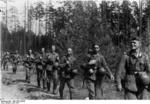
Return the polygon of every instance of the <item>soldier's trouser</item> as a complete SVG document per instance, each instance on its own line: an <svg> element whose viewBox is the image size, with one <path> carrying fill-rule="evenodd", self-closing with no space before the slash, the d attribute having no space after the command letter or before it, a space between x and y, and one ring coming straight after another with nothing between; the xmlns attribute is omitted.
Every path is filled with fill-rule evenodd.
<svg viewBox="0 0 150 104"><path fill-rule="evenodd" d="M37 83L40 88L40 84L42 79L42 70L37 68Z"/></svg>
<svg viewBox="0 0 150 104"><path fill-rule="evenodd" d="M30 82L31 70L30 68L26 68L26 80L29 84Z"/></svg>
<svg viewBox="0 0 150 104"><path fill-rule="evenodd" d="M51 84L52 76L52 72L47 70L46 71L47 83L47 90L50 91Z"/></svg>
<svg viewBox="0 0 150 104"><path fill-rule="evenodd" d="M63 97L63 92L66 82L68 87L69 88L70 98L71 100L73 98L74 86L74 79L71 79L61 78L60 81L59 94L60 92L60 98L63 99L64 95Z"/></svg>
<svg viewBox="0 0 150 104"><path fill-rule="evenodd" d="M56 94L58 93L59 83L59 81L58 70L54 70L53 73L53 79L52 77L53 81L53 93Z"/></svg>
<svg viewBox="0 0 150 104"><path fill-rule="evenodd" d="M95 95L95 99L102 99L103 95L103 90L102 85L104 81L105 75L101 75L97 76L97 78L95 84L95 93L96 91Z"/></svg>
<svg viewBox="0 0 150 104"><path fill-rule="evenodd" d="M13 73L16 73L17 69L17 64L13 64Z"/></svg>
<svg viewBox="0 0 150 104"><path fill-rule="evenodd" d="M3 64L3 68L5 71L6 66L6 62L4 60Z"/></svg>
<svg viewBox="0 0 150 104"><path fill-rule="evenodd" d="M3 66L4 70L8 70L8 62L6 60L3 64Z"/></svg>
<svg viewBox="0 0 150 104"><path fill-rule="evenodd" d="M96 81L89 80L91 79L86 80L87 88L89 92L89 99L101 99L103 95L102 82L103 84L104 76L101 76L97 78Z"/></svg>
<svg viewBox="0 0 150 104"><path fill-rule="evenodd" d="M43 84L43 89L46 89L46 85L47 77L46 72L47 74L46 70L43 69L42 72L42 78L41 76Z"/></svg>
<svg viewBox="0 0 150 104"><path fill-rule="evenodd" d="M88 90L89 96L88 94L89 98L90 99L95 99L95 81L89 80L90 79L86 80L86 85Z"/></svg>
<svg viewBox="0 0 150 104"><path fill-rule="evenodd" d="M148 99L148 93L147 89L143 89L143 90L138 92L134 92L127 90L125 90L125 94L124 98L127 99L135 100L136 99Z"/></svg>

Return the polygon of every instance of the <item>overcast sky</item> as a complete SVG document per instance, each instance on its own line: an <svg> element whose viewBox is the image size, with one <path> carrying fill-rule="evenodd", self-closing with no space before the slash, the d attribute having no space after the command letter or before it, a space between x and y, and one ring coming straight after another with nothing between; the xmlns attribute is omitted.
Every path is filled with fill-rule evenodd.
<svg viewBox="0 0 150 104"><path fill-rule="evenodd" d="M55 6L53 7L57 7L61 4L58 3L61 1L65 1L63 0L9 0L7 1L11 1L13 2L8 2L8 9L12 6L14 6L19 9L19 12L23 12L21 11L25 8L23 8L25 3L25 1L27 1L31 4L33 4L39 1L43 1L46 5L46 2L51 1L51 3ZM4 2L2 2L7 0L0 0L0 8L4 7L3 8L6 6ZM105 0L108 1L117 1L121 2L124 0ZM95 1L97 2L98 5L102 0L92 0ZM132 2L132 1L136 1L139 2L139 0L128 0ZM73 0L71 1L75 1L77 0ZM83 1L87 1L89 0L85 0Z"/></svg>
<svg viewBox="0 0 150 104"><path fill-rule="evenodd" d="M13 1L13 2L8 2L8 4L14 6L18 7L18 8L22 8L22 6L24 5L25 1L27 1L27 0L8 0L8 1ZM58 1L65 1L65 0L28 0L32 4L32 3L38 2L38 1L42 1L45 2L45 3L49 1L51 1L52 2L52 4L56 5L56 6L59 5ZM0 4L3 4L3 5L0 5L0 6L4 6L4 3L2 1L6 1L6 0L0 0ZM106 0L106 1L119 1L119 2L122 2L123 0ZM102 0L92 0L97 2L101 2ZM132 1L136 1L139 2L139 0L128 0L132 2ZM76 1L76 0L72 0L72 1ZM84 0L84 1L88 1L88 0ZM83 1L83 0L82 1ZM142 1L143 1L143 0Z"/></svg>

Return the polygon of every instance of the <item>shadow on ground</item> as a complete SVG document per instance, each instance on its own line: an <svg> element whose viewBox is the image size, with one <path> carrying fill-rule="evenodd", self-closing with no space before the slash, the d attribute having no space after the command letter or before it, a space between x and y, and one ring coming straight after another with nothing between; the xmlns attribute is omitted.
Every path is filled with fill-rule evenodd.
<svg viewBox="0 0 150 104"><path fill-rule="evenodd" d="M12 81L15 83L22 83L20 82L25 83L26 83L26 80L21 79L17 79Z"/></svg>
<svg viewBox="0 0 150 104"><path fill-rule="evenodd" d="M37 87L37 78L36 74L32 74L31 79L31 83L26 83L25 78L25 72L23 71L19 71L15 74L11 74L11 72L5 71L4 71L2 75L2 93L6 96L3 96L7 98L9 95L9 98L20 98L27 99L31 100L31 99L35 100L39 99L44 100L44 99L51 100L53 99L58 100L59 98L59 94L55 95L51 93L52 91L51 92L47 92L47 91L42 89L42 88ZM108 81L106 79L103 85L103 88L104 94L102 99L106 100L113 99L123 99L123 92L118 92L116 91L116 87L114 83L115 82ZM82 82L81 78L76 78L75 81L75 88L73 95L73 99L77 99L79 100L84 99L88 97L88 92L86 88L87 87L82 88ZM64 93L64 99L69 99L69 90L67 86L65 86ZM149 97L150 99L150 94Z"/></svg>
<svg viewBox="0 0 150 104"><path fill-rule="evenodd" d="M43 89L31 84L25 83L24 84L20 84L20 86L18 87L21 92L26 93L27 93L28 96L25 98L30 100L33 99L31 100L45 99L59 99L59 96L58 95L54 95L44 90Z"/></svg>

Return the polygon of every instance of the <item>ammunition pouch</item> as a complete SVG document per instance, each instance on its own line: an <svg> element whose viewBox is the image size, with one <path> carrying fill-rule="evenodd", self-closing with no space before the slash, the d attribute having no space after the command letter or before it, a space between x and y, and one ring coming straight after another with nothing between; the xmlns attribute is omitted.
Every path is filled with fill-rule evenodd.
<svg viewBox="0 0 150 104"><path fill-rule="evenodd" d="M107 74L106 70L102 67L101 68L97 68L97 70L96 74L99 75L106 75Z"/></svg>
<svg viewBox="0 0 150 104"><path fill-rule="evenodd" d="M138 75L138 72L140 71L127 71L126 74L129 75Z"/></svg>
<svg viewBox="0 0 150 104"><path fill-rule="evenodd" d="M37 67L37 69L42 70L43 68L44 67L40 64L38 64Z"/></svg>
<svg viewBox="0 0 150 104"><path fill-rule="evenodd" d="M25 67L29 69L30 69L34 68L30 65L26 64Z"/></svg>
<svg viewBox="0 0 150 104"><path fill-rule="evenodd" d="M78 74L78 70L76 69L72 69L71 72L71 76L74 77Z"/></svg>
<svg viewBox="0 0 150 104"><path fill-rule="evenodd" d="M150 85L149 83L147 90L150 92Z"/></svg>
<svg viewBox="0 0 150 104"><path fill-rule="evenodd" d="M51 71L53 70L53 66L49 64L46 65L46 70Z"/></svg>

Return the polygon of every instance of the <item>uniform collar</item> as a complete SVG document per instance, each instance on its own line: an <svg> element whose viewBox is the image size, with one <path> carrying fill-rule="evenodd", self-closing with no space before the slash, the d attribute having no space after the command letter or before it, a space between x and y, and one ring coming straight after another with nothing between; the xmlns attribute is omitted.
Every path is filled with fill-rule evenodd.
<svg viewBox="0 0 150 104"><path fill-rule="evenodd" d="M56 54L56 52L52 52L52 54Z"/></svg>
<svg viewBox="0 0 150 104"><path fill-rule="evenodd" d="M142 56L142 52L140 51L138 52L133 52L130 54L136 58L141 58Z"/></svg>
<svg viewBox="0 0 150 104"><path fill-rule="evenodd" d="M98 53L94 54L94 56L99 56L100 54L101 53Z"/></svg>
<svg viewBox="0 0 150 104"><path fill-rule="evenodd" d="M72 55L73 54L68 55L70 54L66 54L66 57L71 57Z"/></svg>

